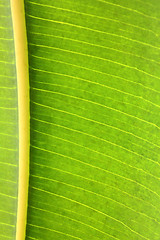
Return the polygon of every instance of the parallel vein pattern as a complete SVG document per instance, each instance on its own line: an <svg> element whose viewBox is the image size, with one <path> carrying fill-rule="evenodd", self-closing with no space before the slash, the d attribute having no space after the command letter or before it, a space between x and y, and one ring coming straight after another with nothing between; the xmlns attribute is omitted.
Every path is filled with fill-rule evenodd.
<svg viewBox="0 0 160 240"><path fill-rule="evenodd" d="M15 239L16 229L17 198L17 194L18 174L18 126L17 93L17 82L16 73L15 54L14 49L13 28L12 23L10 1L8 0L0 0L0 240Z"/></svg>
<svg viewBox="0 0 160 240"><path fill-rule="evenodd" d="M65 240L79 239L84 240L92 239L119 240L160 240L160 112L160 14L160 5L157 0L144 2L140 0L129 1L103 0L69 0L55 1L45 0L25 0L28 35L31 95L31 164L27 234L26 239Z"/></svg>

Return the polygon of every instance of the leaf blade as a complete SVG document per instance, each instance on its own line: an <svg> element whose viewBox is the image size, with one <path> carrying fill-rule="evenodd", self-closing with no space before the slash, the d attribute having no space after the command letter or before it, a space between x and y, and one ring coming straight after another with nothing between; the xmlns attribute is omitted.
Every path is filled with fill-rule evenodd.
<svg viewBox="0 0 160 240"><path fill-rule="evenodd" d="M30 68L31 100L31 166L28 221L26 238L61 239L133 239L158 239L160 234L159 229L159 140L159 62L158 58L159 54L159 18L158 13L159 5L155 0L155 6L149 7L153 4L149 0L146 6L139 1L126 2L121 0L121 5L115 1L82 1L40 1L26 1L26 16L28 33Z"/></svg>

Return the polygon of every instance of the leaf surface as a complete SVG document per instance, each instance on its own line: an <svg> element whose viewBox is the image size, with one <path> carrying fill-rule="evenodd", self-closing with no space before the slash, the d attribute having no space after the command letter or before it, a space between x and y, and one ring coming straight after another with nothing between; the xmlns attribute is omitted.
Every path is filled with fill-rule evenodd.
<svg viewBox="0 0 160 240"><path fill-rule="evenodd" d="M111 240L160 240L160 145L160 49L160 4L157 0L143 2L139 0L128 1L104 0L53 0L25 0L29 51L31 98L31 155L29 201L27 231L26 239L61 240L79 239L84 240L96 240L100 239Z"/></svg>
<svg viewBox="0 0 160 240"><path fill-rule="evenodd" d="M17 103L18 105L17 96L17 82L16 73L15 54L14 49L13 28L12 23L10 1L8 0L0 0L0 239L2 240L11 239L15 239L15 235L17 207L18 178L18 120Z"/></svg>

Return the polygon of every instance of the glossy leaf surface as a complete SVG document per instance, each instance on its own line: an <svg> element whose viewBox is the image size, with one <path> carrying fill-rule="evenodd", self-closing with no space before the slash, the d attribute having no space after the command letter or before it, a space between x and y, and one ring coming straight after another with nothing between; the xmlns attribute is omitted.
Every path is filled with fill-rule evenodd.
<svg viewBox="0 0 160 240"><path fill-rule="evenodd" d="M29 53L30 81L31 92L30 96L31 110L31 139L29 201L26 239L61 240L79 239L84 240L112 239L125 240L160 240L160 150L160 140L159 136L160 128L160 48L160 3L156 0L148 0L144 3L140 0L127 1L105 0L53 0L25 0ZM2 179L0 190L1 215L2 234L1 239L14 236L17 186L17 164L18 160L17 117L17 93L12 26L9 3L1 0L1 33L0 45L2 54L0 55L1 81L0 87L2 104L0 108L1 118L1 165L0 172Z"/></svg>
<svg viewBox="0 0 160 240"><path fill-rule="evenodd" d="M143 239L156 240L160 239L160 196L159 179L160 173L159 146L160 116L159 112L160 98L160 67L159 63L160 42L159 38L160 28L160 5L157 0L144 2L137 0L132 1L100 0L80 0L76 1L25 0L29 51L31 98L31 164L27 234L26 239L58 239L72 239L95 240L100 239L139 240Z"/></svg>
<svg viewBox="0 0 160 240"><path fill-rule="evenodd" d="M10 2L9 0L0 0L0 240L11 239L15 239L16 229L17 200L17 196L18 174L18 122L17 99L17 86L16 69L15 58L14 45L13 32Z"/></svg>

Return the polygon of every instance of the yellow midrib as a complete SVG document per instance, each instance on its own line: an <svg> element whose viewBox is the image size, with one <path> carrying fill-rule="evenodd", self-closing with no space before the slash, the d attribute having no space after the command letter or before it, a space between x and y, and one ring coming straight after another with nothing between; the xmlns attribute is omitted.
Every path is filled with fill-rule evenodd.
<svg viewBox="0 0 160 240"><path fill-rule="evenodd" d="M30 137L30 133L29 129L30 129L29 97L29 84L28 61L28 55L27 42L26 29L24 7L24 0L10 0L12 16L14 37L16 64L17 79L18 97L19 134L19 171L18 194L18 204L17 213L16 236L16 240L25 240L26 229L27 213L28 195L29 163L29 153Z"/></svg>

